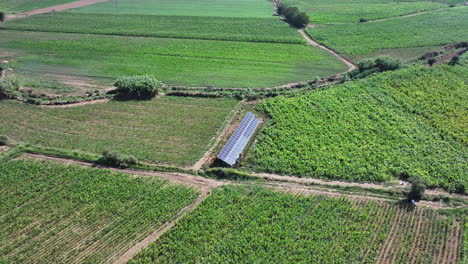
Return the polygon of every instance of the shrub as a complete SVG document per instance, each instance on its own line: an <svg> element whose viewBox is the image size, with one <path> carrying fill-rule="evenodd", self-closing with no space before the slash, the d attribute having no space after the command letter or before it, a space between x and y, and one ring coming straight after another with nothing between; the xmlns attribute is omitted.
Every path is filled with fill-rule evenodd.
<svg viewBox="0 0 468 264"><path fill-rule="evenodd" d="M459 64L460 60L460 56L454 56L449 62L448 64L452 66L454 66L458 64Z"/></svg>
<svg viewBox="0 0 468 264"><path fill-rule="evenodd" d="M19 83L17 80L0 80L0 99L2 98L6 98L13 99L18 97L19 93L20 84Z"/></svg>
<svg viewBox="0 0 468 264"><path fill-rule="evenodd" d="M4 22L2 21L4 21L6 16L4 12L0 12L0 21Z"/></svg>
<svg viewBox="0 0 468 264"><path fill-rule="evenodd" d="M366 77L372 74L386 71L395 70L399 69L403 67L404 63L401 59L384 56L378 56L380 57L365 59L357 63L358 69L355 70L349 73L349 77L352 79L358 79Z"/></svg>
<svg viewBox="0 0 468 264"><path fill-rule="evenodd" d="M427 60L428 65L431 66L436 63L436 59L435 58L431 58Z"/></svg>
<svg viewBox="0 0 468 264"><path fill-rule="evenodd" d="M206 175L210 177L213 177L218 179L235 180L257 180L258 178L254 176L249 175L248 173L228 168L213 168L205 171Z"/></svg>
<svg viewBox="0 0 468 264"><path fill-rule="evenodd" d="M422 178L418 176L414 176L410 178L409 181L412 185L411 184L411 189L407 196L407 199L410 200L414 200L418 201L422 199L423 198L426 187Z"/></svg>
<svg viewBox="0 0 468 264"><path fill-rule="evenodd" d="M360 18L359 21L360 22L368 22L368 20L364 18Z"/></svg>
<svg viewBox="0 0 468 264"><path fill-rule="evenodd" d="M0 135L0 146L5 145L7 145L9 141L7 137L3 135Z"/></svg>
<svg viewBox="0 0 468 264"><path fill-rule="evenodd" d="M296 27L301 28L305 27L308 23L309 24L310 20L308 16L305 12L300 12L298 8L296 7L289 7L282 4L279 4L277 10L280 15L284 16L287 22Z"/></svg>
<svg viewBox="0 0 468 264"><path fill-rule="evenodd" d="M130 155L125 155L107 150L104 150L102 154L102 158L99 159L98 162L99 163L117 167L122 168L127 168L137 163L137 159L134 157Z"/></svg>
<svg viewBox="0 0 468 264"><path fill-rule="evenodd" d="M136 99L140 99L151 98L155 96L159 93L159 89L162 87L162 83L153 77L151 76L131 76L129 77L121 77L117 79L114 85L117 87L117 92L119 96L124 97L128 97Z"/></svg>

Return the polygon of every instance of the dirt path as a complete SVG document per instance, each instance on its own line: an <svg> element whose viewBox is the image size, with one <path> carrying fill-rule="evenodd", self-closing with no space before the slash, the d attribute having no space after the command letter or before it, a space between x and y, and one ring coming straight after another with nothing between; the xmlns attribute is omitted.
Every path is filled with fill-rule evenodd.
<svg viewBox="0 0 468 264"><path fill-rule="evenodd" d="M444 9L446 8L439 8L437 9L431 10L418 12L405 15L396 16L394 17L390 17L377 19L373 19L366 21L369 22L379 22L384 21L395 18L399 18L412 17L424 14L430 13L437 10Z"/></svg>
<svg viewBox="0 0 468 264"><path fill-rule="evenodd" d="M348 71L351 71L357 69L357 66L349 60L339 54L333 50L314 41L307 32L306 33L304 29L299 29L298 31L306 41L309 45L322 49L332 54L333 55L348 66Z"/></svg>
<svg viewBox="0 0 468 264"><path fill-rule="evenodd" d="M155 241L165 233L173 227L186 215L197 207L209 194L208 192L203 192L198 198L195 202L184 208L178 213L174 220L167 222L149 236L129 249L127 252L114 262L114 264L125 264L130 260L139 252L150 244Z"/></svg>
<svg viewBox="0 0 468 264"><path fill-rule="evenodd" d="M35 15L48 13L58 11L63 11L65 10L77 8L102 2L107 2L112 0L80 0L82 1L78 1L66 4L58 5L26 12L16 14L12 15L7 15L6 20L10 20L20 18L22 18Z"/></svg>
<svg viewBox="0 0 468 264"><path fill-rule="evenodd" d="M52 108L65 108L76 107L80 106L96 104L101 103L106 103L110 101L112 99L105 98L103 99L99 99L84 101L73 103L62 104L50 105L40 105L41 107Z"/></svg>
<svg viewBox="0 0 468 264"><path fill-rule="evenodd" d="M53 157L44 155L26 153L15 159L51 160L67 164L73 164L80 165L86 167L94 167L98 168L111 170L111 171L127 173L136 177L146 176L149 177L159 177L167 180L170 182L177 184L183 184L188 186L193 187L203 192L208 192L212 189L225 184L225 182L194 175L181 173L158 172L150 171L144 171L128 169L120 169L97 165L90 163L67 159Z"/></svg>

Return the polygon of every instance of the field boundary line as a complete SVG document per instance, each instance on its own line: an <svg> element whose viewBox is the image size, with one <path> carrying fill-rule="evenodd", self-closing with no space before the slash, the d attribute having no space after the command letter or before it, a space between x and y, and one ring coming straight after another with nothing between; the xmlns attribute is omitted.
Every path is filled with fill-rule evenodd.
<svg viewBox="0 0 468 264"><path fill-rule="evenodd" d="M430 13L441 10L448 9L448 7L442 7L440 8L418 12L402 15L389 17L383 18L374 19L370 19L366 22L379 22L388 20L392 19L401 18L411 17L425 14Z"/></svg>
<svg viewBox="0 0 468 264"><path fill-rule="evenodd" d="M77 1L65 4L57 5L49 7L34 10L15 14L13 15L8 15L5 20L12 20L14 19L27 17L35 15L48 13L67 10L81 7L98 3L112 1L110 0L79 0L81 1Z"/></svg>
<svg viewBox="0 0 468 264"><path fill-rule="evenodd" d="M150 244L155 241L177 224L178 222L190 212L196 209L200 203L206 199L210 193L209 191L203 191L196 201L180 210L173 220L164 224L154 232L144 239L130 248L130 249L115 261L114 264L125 264L130 260L139 252Z"/></svg>

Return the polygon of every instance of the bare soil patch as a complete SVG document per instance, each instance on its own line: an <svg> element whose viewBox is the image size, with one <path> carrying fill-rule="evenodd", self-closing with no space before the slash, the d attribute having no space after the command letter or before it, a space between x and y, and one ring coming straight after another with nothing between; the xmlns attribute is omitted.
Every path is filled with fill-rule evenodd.
<svg viewBox="0 0 468 264"><path fill-rule="evenodd" d="M66 108L82 106L87 105L102 103L106 103L110 101L110 99L106 98L104 99L100 99L90 100L73 103L65 104L47 105L41 105L41 107L54 108Z"/></svg>
<svg viewBox="0 0 468 264"><path fill-rule="evenodd" d="M7 146L0 146L0 155L8 151L9 149L9 147Z"/></svg>
<svg viewBox="0 0 468 264"><path fill-rule="evenodd" d="M13 19L26 17L35 15L61 11L77 8L102 2L107 2L111 0L80 0L82 1L78 1L66 4L58 5L26 12L16 14L12 15L8 15L5 20L11 20Z"/></svg>

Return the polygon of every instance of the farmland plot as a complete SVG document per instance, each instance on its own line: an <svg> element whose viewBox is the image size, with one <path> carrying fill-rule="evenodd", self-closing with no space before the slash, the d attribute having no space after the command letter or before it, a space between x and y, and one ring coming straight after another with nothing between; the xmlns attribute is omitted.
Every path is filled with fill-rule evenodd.
<svg viewBox="0 0 468 264"><path fill-rule="evenodd" d="M0 40L1 50L17 53L13 67L17 71L28 71L36 69L45 73L61 71L65 68L74 68L75 73L83 76L116 77L123 75L146 74L153 75L167 84L202 86L210 85L222 87L258 87L273 86L295 81L307 80L315 76L326 76L345 71L346 66L325 51L307 46L270 43L258 43L160 38L148 38L48 33L7 31L0 31Z"/></svg>
<svg viewBox="0 0 468 264"><path fill-rule="evenodd" d="M295 6L308 13L313 24L330 24L341 23L358 22L360 18L371 19L376 19L392 17L424 11L447 7L448 7L448 4L441 3L438 1L408 1L376 0L335 0L331 1L327 0L283 0L282 2L288 5Z"/></svg>
<svg viewBox="0 0 468 264"><path fill-rule="evenodd" d="M0 198L2 202L0 208L0 263L111 263L132 246L143 239L167 221L171 220L182 208L192 203L198 196L197 191L181 186L169 184L165 181L153 177L143 178L134 178L122 173L114 173L104 170L61 165L49 162L11 161L0 164Z"/></svg>
<svg viewBox="0 0 468 264"><path fill-rule="evenodd" d="M442 65L434 68L416 67L386 73L370 78L310 93L303 96L291 98L276 98L264 102L260 106L271 118L268 125L264 128L252 150L249 160L255 170L308 177L375 182L389 180L396 176L403 177L418 175L424 178L429 186L463 190L468 186L467 163L468 154L466 133L468 124L467 93L467 67Z"/></svg>
<svg viewBox="0 0 468 264"><path fill-rule="evenodd" d="M47 147L61 148L71 150L75 149L99 154L106 149L133 155L142 160L150 162L167 163L179 165L188 165L194 163L207 149L211 139L222 125L225 118L238 102L236 100L226 99L214 99L164 97L147 101L119 101L68 108L51 108L35 106L12 101L0 101L0 109L3 115L0 130L0 135L6 135L15 140Z"/></svg>
<svg viewBox="0 0 468 264"><path fill-rule="evenodd" d="M391 263L392 259L399 263L431 263L431 260L444 260L443 252L439 253L436 249L446 247L446 237L449 233L458 238L454 244L461 243L460 236L462 231L458 222L447 221L432 210L419 208L413 211L408 211L395 205L384 202L366 201L353 201L342 198L307 197L280 193L258 187L236 186L226 186L221 189L217 189L194 211L180 222L176 227L138 254L130 263L255 263L376 263ZM455 259L460 258L460 251L454 250Z"/></svg>
<svg viewBox="0 0 468 264"><path fill-rule="evenodd" d="M392 18L385 21L362 23L336 24L321 28L310 28L306 30L319 42L327 46L332 48L346 56L354 56L370 54L374 54L381 49L392 49L416 47L425 47L438 46L468 40L468 31L466 30L468 18L468 6L460 6L444 10L436 11L416 16L410 17Z"/></svg>
<svg viewBox="0 0 468 264"><path fill-rule="evenodd" d="M58 12L9 21L0 24L0 28L20 30L51 32L80 33L86 33L114 35L181 38L244 41L301 44L305 43L298 33L287 24L275 17L269 18L240 18L218 17L172 16L132 15L89 14Z"/></svg>

